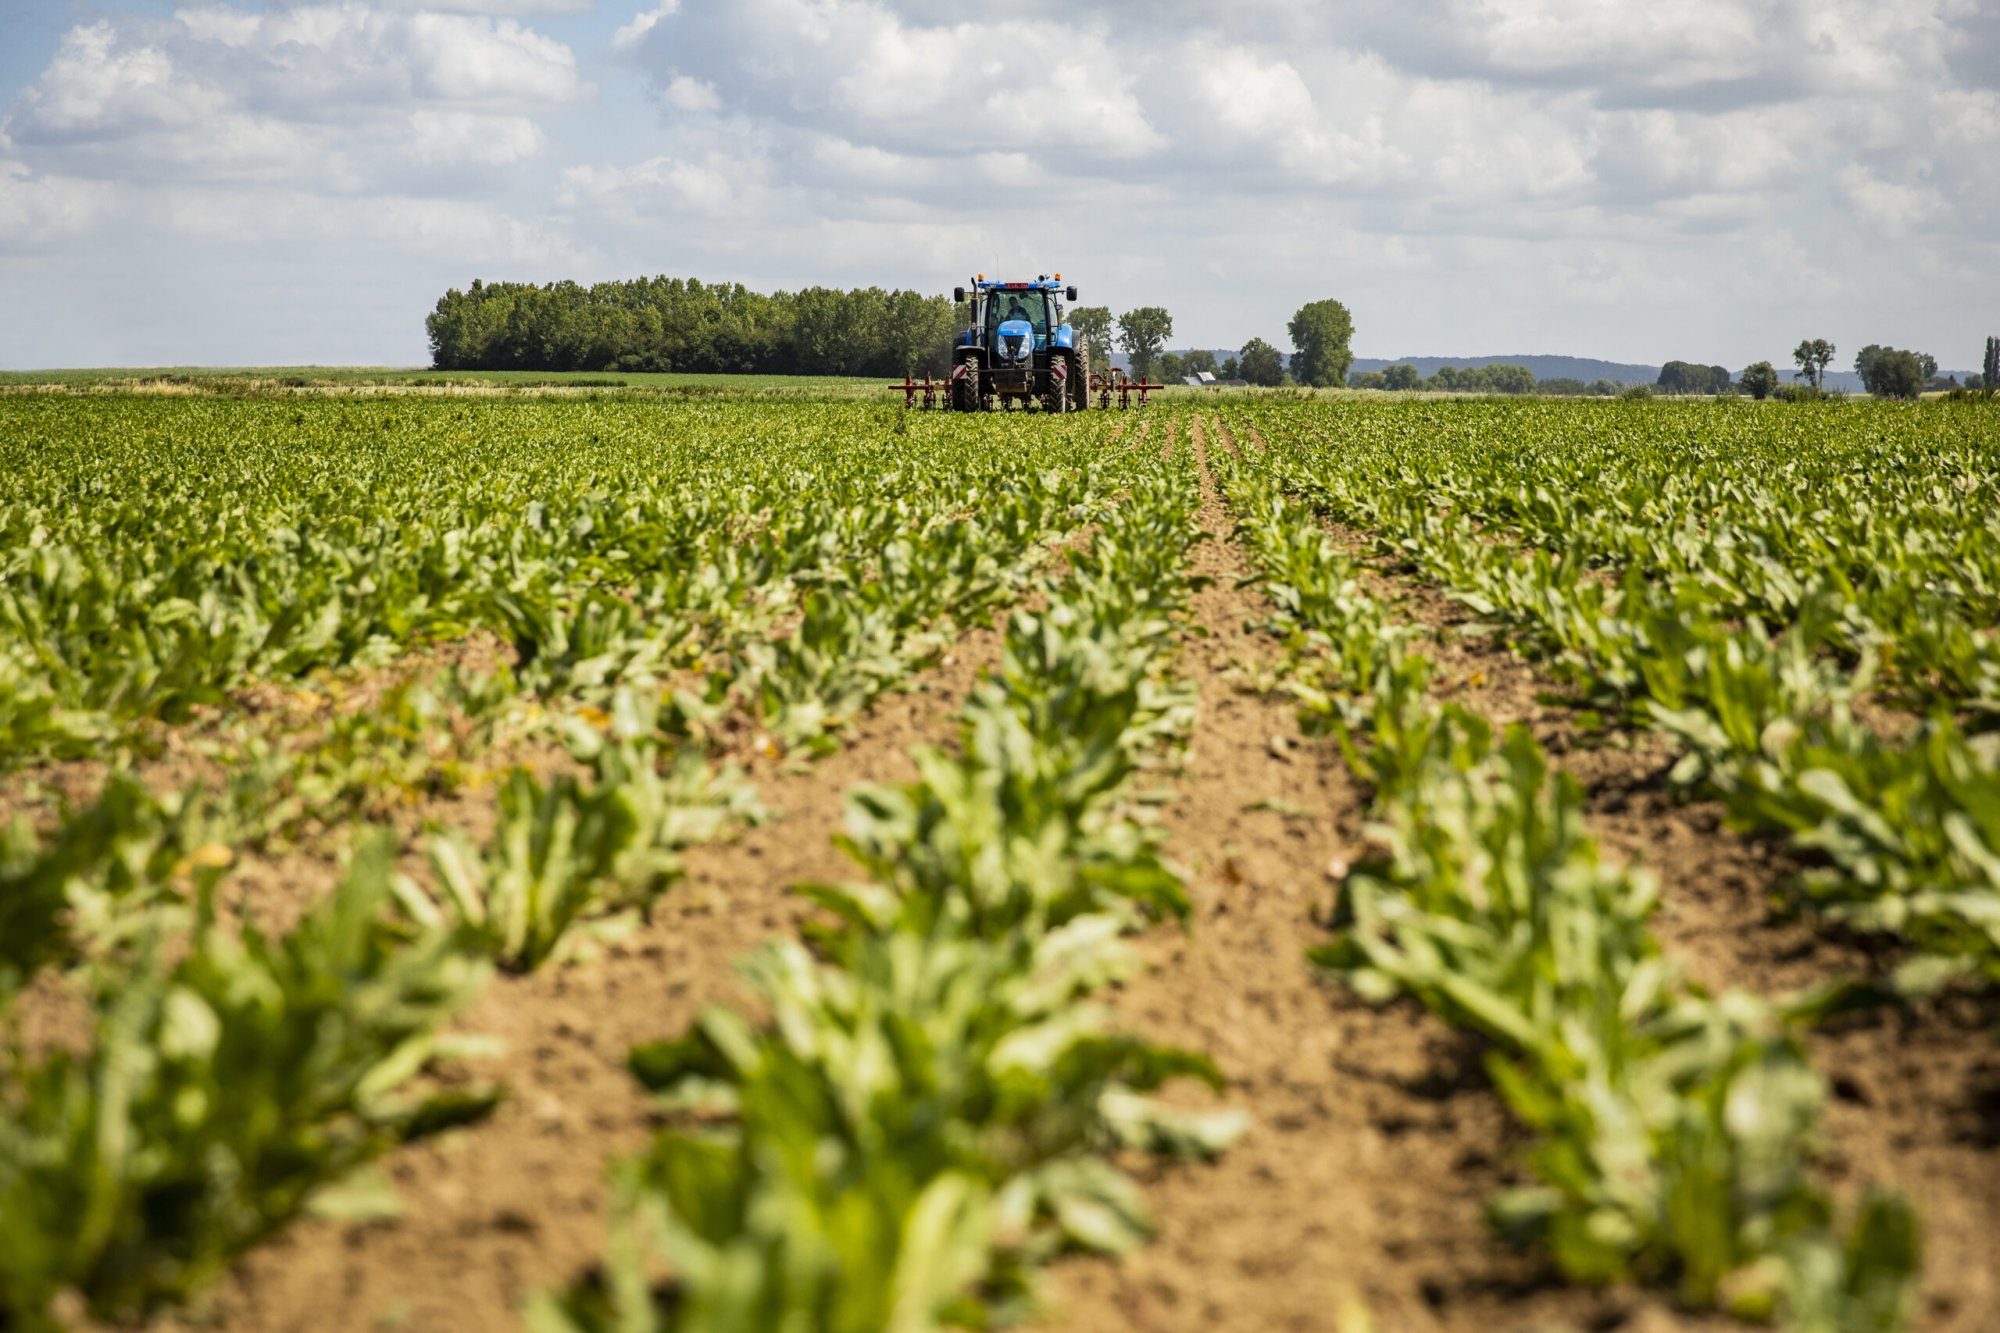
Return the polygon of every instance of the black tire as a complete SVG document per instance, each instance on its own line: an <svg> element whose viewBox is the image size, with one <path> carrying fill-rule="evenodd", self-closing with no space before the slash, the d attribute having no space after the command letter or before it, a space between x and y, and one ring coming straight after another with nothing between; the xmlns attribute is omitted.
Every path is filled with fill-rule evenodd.
<svg viewBox="0 0 2000 1333"><path fill-rule="evenodd" d="M979 371L976 359L968 356L962 363L967 373L953 382L953 410L967 413L980 411L979 391Z"/></svg>
<svg viewBox="0 0 2000 1333"><path fill-rule="evenodd" d="M1066 410L1073 412L1087 410L1089 406L1088 365L1088 355L1087 346L1081 346L1069 357L1069 372L1066 383Z"/></svg>

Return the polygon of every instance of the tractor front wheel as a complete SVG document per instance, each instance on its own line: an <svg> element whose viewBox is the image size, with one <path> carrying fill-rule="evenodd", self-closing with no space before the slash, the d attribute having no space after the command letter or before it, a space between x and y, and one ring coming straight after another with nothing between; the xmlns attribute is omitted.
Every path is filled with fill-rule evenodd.
<svg viewBox="0 0 2000 1333"><path fill-rule="evenodd" d="M953 408L960 412L976 412L980 410L979 382L980 374L976 358L967 357L961 364L962 373L953 380Z"/></svg>

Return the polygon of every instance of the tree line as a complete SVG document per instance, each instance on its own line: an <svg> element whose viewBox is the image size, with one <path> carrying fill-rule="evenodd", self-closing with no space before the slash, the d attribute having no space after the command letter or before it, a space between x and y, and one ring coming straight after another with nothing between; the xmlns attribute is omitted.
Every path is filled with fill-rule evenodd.
<svg viewBox="0 0 2000 1333"><path fill-rule="evenodd" d="M959 323L951 300L912 291L810 289L761 295L741 285L660 277L582 285L567 281L541 285L474 281L468 290L449 290L426 320L434 368L449 370L525 370L889 376L945 365Z"/></svg>
<svg viewBox="0 0 2000 1333"><path fill-rule="evenodd" d="M1733 379L1727 368L1671 360L1662 369L1656 387L1669 394L1746 394L1758 400L1769 398L1817 398L1825 395L1825 373L1837 355L1837 346L1825 339L1803 339L1793 351L1795 384L1786 385L1770 361L1754 362ZM1952 377L1940 377L1938 361L1931 355L1871 343L1855 357L1854 369L1865 390L1875 398L1914 400L1927 390L1992 390L2000 373L2000 339L1989 339L1987 345L1987 363L1983 373L1969 376L1964 386Z"/></svg>
<svg viewBox="0 0 2000 1333"><path fill-rule="evenodd" d="M445 293L426 320L434 367L444 370L520 370L889 376L940 369L948 363L961 315L949 298L902 290L809 288L763 295L736 284L658 277L590 284L474 283ZM1067 317L1091 346L1095 369L1105 367L1114 348L1127 354L1133 375L1173 382L1202 372L1259 386L1356 387L1398 391L1611 396L1645 387L1557 378L1539 381L1523 366L1443 367L1426 379L1409 363L1351 376L1353 321L1347 307L1334 299L1302 306L1286 326L1294 350L1288 355L1259 337L1219 362L1212 352L1167 353L1174 320L1163 306L1141 306L1116 316L1105 306L1076 307ZM1669 360L1652 389L1674 395L1820 396L1837 348L1825 339L1805 339L1793 352L1795 384L1785 384L1771 362L1759 361L1735 376L1724 366ZM2000 390L2000 339L1988 339L1982 371L1962 385L1938 378L1938 362L1930 355L1870 343L1856 356L1855 369L1869 394L1911 400L1927 389Z"/></svg>
<svg viewBox="0 0 2000 1333"><path fill-rule="evenodd" d="M1114 347L1127 355L1131 375L1172 384L1191 375L1210 373L1225 381L1241 380L1253 385L1274 386L1292 382L1320 388L1344 384L1353 359L1350 347L1353 330L1351 314L1341 302L1329 299L1311 302L1299 310L1286 327L1295 350L1288 357L1260 337L1249 340L1235 355L1218 362L1212 351L1165 352L1166 343L1173 335L1173 317L1164 307L1140 307L1115 317L1107 307L1079 307L1068 312L1071 325L1088 339L1095 359Z"/></svg>
<svg viewBox="0 0 2000 1333"><path fill-rule="evenodd" d="M1864 347L1855 358L1854 369L1865 390L1877 398L1914 400L1927 390L1993 390L2000 371L2000 340L1988 338L1984 374L1973 374L1961 386L1955 377L1940 377L1937 359L1929 354L1875 344ZM1794 395L1819 396L1824 393L1824 373L1837 354L1837 347L1826 339L1805 339L1794 349L1795 380L1803 381ZM1745 370L1741 388L1759 399L1780 391L1776 369L1766 361Z"/></svg>
<svg viewBox="0 0 2000 1333"><path fill-rule="evenodd" d="M1351 387L1393 391L1415 391L1483 394L1512 394L1543 393L1568 396L1616 396L1625 386L1604 378L1591 383L1569 377L1538 380L1530 368L1506 363L1462 368L1444 364L1429 377L1423 377L1414 364L1398 363L1382 370L1355 374L1348 380Z"/></svg>

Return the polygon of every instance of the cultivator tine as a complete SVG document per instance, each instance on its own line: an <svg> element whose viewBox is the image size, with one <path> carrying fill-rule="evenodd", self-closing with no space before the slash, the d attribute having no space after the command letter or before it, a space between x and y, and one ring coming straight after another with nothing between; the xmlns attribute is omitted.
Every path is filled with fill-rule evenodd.
<svg viewBox="0 0 2000 1333"><path fill-rule="evenodd" d="M907 372L903 382L890 384L889 388L903 391L905 395L905 411L918 407L921 394L921 410L937 410L943 406L942 394L945 388L944 382L934 380L928 372L920 382Z"/></svg>
<svg viewBox="0 0 2000 1333"><path fill-rule="evenodd" d="M1137 394L1139 408L1148 407L1150 393L1162 390L1169 386L1153 383L1148 379L1134 380L1123 371L1115 368L1109 371L1092 373L1089 380L1091 396L1097 398L1100 410L1109 410L1115 395L1120 410L1130 410L1132 394Z"/></svg>

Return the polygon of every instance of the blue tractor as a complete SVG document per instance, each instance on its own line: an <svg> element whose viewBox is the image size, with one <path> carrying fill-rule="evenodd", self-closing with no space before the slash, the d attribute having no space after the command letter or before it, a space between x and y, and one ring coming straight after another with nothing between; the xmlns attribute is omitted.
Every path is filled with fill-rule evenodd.
<svg viewBox="0 0 2000 1333"><path fill-rule="evenodd" d="M1026 409L1035 405L1048 412L1080 411L1089 406L1090 370L1088 345L1064 319L1064 301L1074 304L1078 298L1075 286L1064 287L1059 276L1044 275L1033 281L989 282L981 274L971 288L957 287L954 298L962 308L970 305L968 324L956 339L949 405L963 412Z"/></svg>

